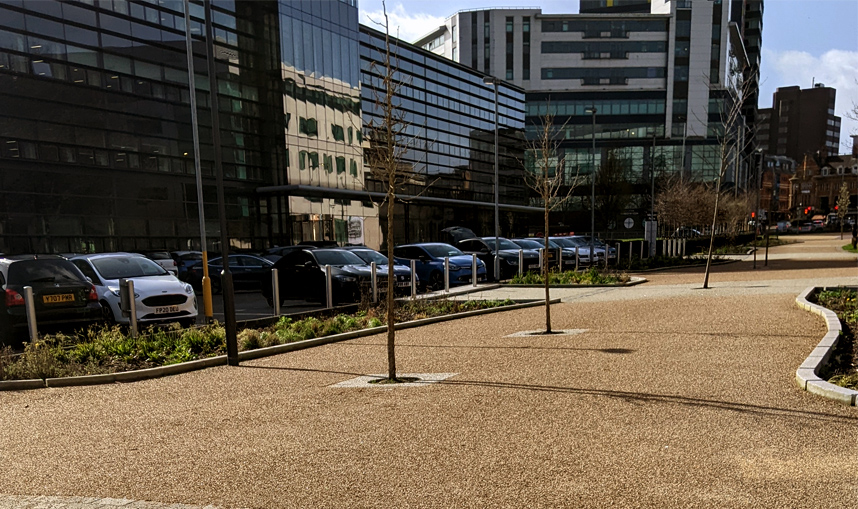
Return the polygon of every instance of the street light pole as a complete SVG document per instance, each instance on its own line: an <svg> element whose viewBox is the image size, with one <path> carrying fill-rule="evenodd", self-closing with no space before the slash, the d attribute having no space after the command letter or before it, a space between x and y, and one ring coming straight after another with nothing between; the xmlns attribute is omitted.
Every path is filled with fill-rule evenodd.
<svg viewBox="0 0 858 509"><path fill-rule="evenodd" d="M500 80L492 76L485 76L484 83L493 85L494 89L494 226L495 248L493 268L494 279L500 282L499 253L499 162L498 158L499 142L499 86Z"/></svg>
<svg viewBox="0 0 858 509"><path fill-rule="evenodd" d="M189 0L184 0L184 10L186 38L186 54L188 66L189 90L193 138L193 143L195 174L198 208L203 275L202 283L204 316L208 324L213 320L212 297L208 263L207 242L202 185L199 136L195 81L195 74L193 64L193 59L190 15L189 10Z"/></svg>
<svg viewBox="0 0 858 509"><path fill-rule="evenodd" d="M221 238L222 264L221 284L223 295L225 330L228 365L235 366L239 365L237 343L237 327L235 313L235 300L232 276L229 266L229 248L224 190L219 121L218 91L213 40L212 15L211 2L204 2L205 10L206 48L210 88L209 92L212 122L212 137L216 177L219 218Z"/></svg>
<svg viewBox="0 0 858 509"><path fill-rule="evenodd" d="M756 254L757 238L759 234L759 225L761 220L760 215L762 178L763 162L763 152L762 148L758 148L756 151L759 157L758 170L756 178L757 184L757 198L756 209L754 215L754 239L753 244L754 248L753 269L756 269Z"/></svg>
<svg viewBox="0 0 858 509"><path fill-rule="evenodd" d="M597 108L593 106L589 109L585 110L586 113L591 113L592 117L592 137L591 160L591 220L590 243L590 254L591 264L596 265L592 262L595 260L595 182L596 175L595 156L596 131L595 127ZM608 252L606 248L606 261Z"/></svg>

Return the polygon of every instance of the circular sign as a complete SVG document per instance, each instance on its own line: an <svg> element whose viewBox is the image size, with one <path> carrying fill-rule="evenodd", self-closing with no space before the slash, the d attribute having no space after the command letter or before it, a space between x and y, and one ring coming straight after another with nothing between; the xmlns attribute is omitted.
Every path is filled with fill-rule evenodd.
<svg viewBox="0 0 858 509"><path fill-rule="evenodd" d="M625 228L629 229L633 227L634 226L634 222L633 218L630 217L625 219L624 224Z"/></svg>

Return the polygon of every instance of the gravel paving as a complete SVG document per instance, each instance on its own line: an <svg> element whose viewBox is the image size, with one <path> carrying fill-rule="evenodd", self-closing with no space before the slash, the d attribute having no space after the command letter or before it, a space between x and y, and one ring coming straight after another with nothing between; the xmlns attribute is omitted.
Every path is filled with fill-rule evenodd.
<svg viewBox="0 0 858 509"><path fill-rule="evenodd" d="M43 507L99 508L96 500L112 499L151 508L212 505L225 508L348 507L855 507L858 494L858 411L799 390L794 381L794 371L825 332L823 321L795 306L797 292L812 284L857 284L856 256L837 251L839 236L807 235L797 244L771 249L768 269L753 270L749 259L713 269L709 290L701 290L702 268L645 274L650 282L636 287L563 291L563 302L552 307L552 325L558 329L587 329L578 335L508 337L544 326L543 308L521 309L398 331L397 364L402 373L457 373L447 380L408 389L331 387L364 374L386 372L385 335L373 336L243 363L137 383L0 393L0 495L0 508L27 507L22 500L43 494ZM484 293L503 296L506 289Z"/></svg>

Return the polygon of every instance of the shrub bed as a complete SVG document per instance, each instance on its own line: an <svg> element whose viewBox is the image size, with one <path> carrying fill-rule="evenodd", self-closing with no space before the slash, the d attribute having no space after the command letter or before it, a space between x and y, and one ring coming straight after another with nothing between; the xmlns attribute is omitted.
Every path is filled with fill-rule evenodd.
<svg viewBox="0 0 858 509"><path fill-rule="evenodd" d="M26 344L23 353L14 353L9 346L0 349L0 380L38 379L111 373L162 366L226 354L226 336L224 326L216 324L187 329L177 328L151 328L134 338L118 326L92 328L78 335L53 334L45 336L36 342ZM386 311L382 306L365 309L349 315L342 314L328 318L309 317L297 321L283 316L274 325L261 329L243 329L238 334L238 350L248 350L386 325ZM406 321L515 304L509 299L501 301L462 301L442 300L399 303L395 309L396 323Z"/></svg>
<svg viewBox="0 0 858 509"><path fill-rule="evenodd" d="M843 288L819 293L816 298L818 304L836 313L843 327L842 335L828 363L822 371L820 377L835 385L858 390L858 350L854 336L854 331L858 329L858 294L855 290Z"/></svg>
<svg viewBox="0 0 858 509"><path fill-rule="evenodd" d="M548 276L549 278L549 285L570 285L574 284L589 285L603 285L624 283L630 280L629 276L622 273L602 271L592 266L589 270L583 272L569 271L550 271ZM541 273L526 273L521 275L517 274L509 281L509 284L542 285L545 283Z"/></svg>

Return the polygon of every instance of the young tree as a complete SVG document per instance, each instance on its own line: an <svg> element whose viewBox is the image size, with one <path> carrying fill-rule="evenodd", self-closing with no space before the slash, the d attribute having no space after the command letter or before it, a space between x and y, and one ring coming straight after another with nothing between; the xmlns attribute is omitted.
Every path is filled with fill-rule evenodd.
<svg viewBox="0 0 858 509"><path fill-rule="evenodd" d="M595 205L597 217L599 217L603 227L607 227L612 222L616 222L631 201L633 188L631 181L630 160L622 155L622 149L609 149L606 157L595 176L596 180L595 184L597 200Z"/></svg>
<svg viewBox="0 0 858 509"><path fill-rule="evenodd" d="M564 153L559 147L559 134L563 131L565 124L559 128L554 125L554 116L547 112L541 119L541 125L537 125L536 138L527 141L527 156L525 164L525 182L540 198L543 204L544 216L544 255L542 259L542 272L544 283L546 323L545 334L551 334L550 295L548 258L549 246L549 222L550 211L559 207L570 198L579 180L579 174L576 168L575 175L567 174Z"/></svg>
<svg viewBox="0 0 858 509"><path fill-rule="evenodd" d="M363 152L372 178L380 182L385 190L385 198L382 206L386 204L387 216L387 228L386 241L388 264L386 299L387 331L388 380L398 382L396 374L395 341L394 258L393 254L394 240L393 228L394 218L394 207L398 191L407 185L422 181L413 164L406 159L406 154L415 147L415 137L407 134L410 125L406 120L404 111L400 106L399 91L406 84L402 81L392 50L393 44L389 32L389 22L385 2L382 2L384 19L383 23L377 23L385 29L385 47L382 63L373 62L370 69L381 77L381 88L373 90L375 94L375 106L380 118L372 120L364 125L365 137L370 145Z"/></svg>
<svg viewBox="0 0 858 509"><path fill-rule="evenodd" d="M850 202L850 192L845 181L841 185L837 202L837 214L841 227L840 238L842 241L845 220Z"/></svg>

